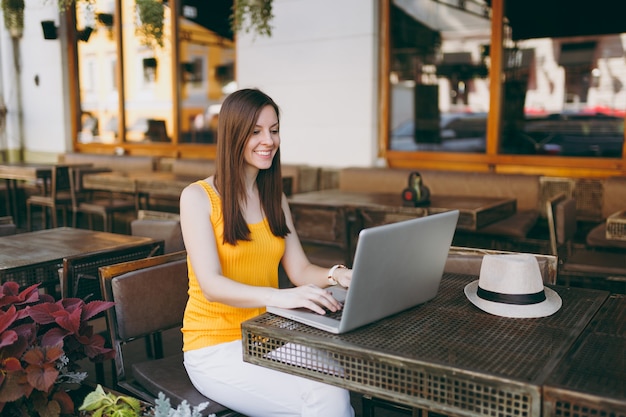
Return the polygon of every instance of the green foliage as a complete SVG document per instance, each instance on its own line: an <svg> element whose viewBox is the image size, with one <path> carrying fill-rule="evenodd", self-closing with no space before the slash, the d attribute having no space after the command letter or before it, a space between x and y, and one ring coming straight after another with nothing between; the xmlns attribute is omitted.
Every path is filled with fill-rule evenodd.
<svg viewBox="0 0 626 417"><path fill-rule="evenodd" d="M230 18L233 32L238 32L243 31L246 33L253 32L260 35L271 37L272 33L272 27L270 23L273 18L272 7L273 0L235 0L233 6L233 12Z"/></svg>
<svg viewBox="0 0 626 417"><path fill-rule="evenodd" d="M24 0L2 0L0 4L3 12L4 20L5 27L9 30L17 30L21 32L24 26L24 6L25 8Z"/></svg>
<svg viewBox="0 0 626 417"><path fill-rule="evenodd" d="M135 32L142 37L141 43L144 45L152 48L164 46L164 15L165 11L164 6L161 0L135 0L139 21Z"/></svg>
<svg viewBox="0 0 626 417"><path fill-rule="evenodd" d="M171 408L170 401L163 393L159 393L159 397L155 400L154 417L201 417L201 413L209 404L208 402L204 402L192 408L186 400L180 403L176 409ZM208 417L215 417L215 414L212 414Z"/></svg>
<svg viewBox="0 0 626 417"><path fill-rule="evenodd" d="M86 396L82 405L80 406L79 411L84 411L89 412L92 417L136 417L140 415L141 404L139 400L133 397L121 395L118 396L111 393L106 393L100 384L94 390Z"/></svg>
<svg viewBox="0 0 626 417"><path fill-rule="evenodd" d="M113 302L95 301L87 303L77 298L66 298L55 302L53 297L47 294L40 294L36 284L20 291L19 284L10 281L0 285L0 412L4 415L55 417L74 414L74 404L67 391L75 389L87 374L80 371L79 361L86 357L95 362L114 358L115 350L104 347L105 339L94 332L89 320L112 306Z"/></svg>
<svg viewBox="0 0 626 417"><path fill-rule="evenodd" d="M122 395L117 395L105 392L101 385L98 385L95 390L90 393L85 397L84 401L79 410L85 412L92 417L140 417L142 409L140 401L130 396ZM202 403L192 408L187 401L183 401L176 409L172 408L170 401L163 393L159 393L158 397L155 401L155 406L151 409L143 414L144 416L163 417L201 417L201 412L208 406L208 402ZM210 417L216 417L212 413Z"/></svg>

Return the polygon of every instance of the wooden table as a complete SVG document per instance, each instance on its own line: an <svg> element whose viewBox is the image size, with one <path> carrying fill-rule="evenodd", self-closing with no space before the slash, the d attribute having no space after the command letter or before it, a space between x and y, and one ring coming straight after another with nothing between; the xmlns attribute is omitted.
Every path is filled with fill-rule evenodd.
<svg viewBox="0 0 626 417"><path fill-rule="evenodd" d="M457 225L458 229L475 230L488 224L508 217L516 212L516 200L509 198L500 198L486 197L431 195L430 204L413 208L418 212L425 210L430 214L457 209L461 212ZM399 208L410 209L406 206L399 193L381 193L347 192L335 189L296 194L288 199L292 208L300 205L356 209L360 207L370 207L387 208L391 210Z"/></svg>
<svg viewBox="0 0 626 417"><path fill-rule="evenodd" d="M58 269L62 266L63 258L75 255L149 244L158 243L151 238L63 227L0 237L0 282L13 281L17 282L23 287L38 283L42 283L44 287L53 290L59 283Z"/></svg>
<svg viewBox="0 0 626 417"><path fill-rule="evenodd" d="M466 275L444 274L439 293L432 301L342 335L335 335L267 313L242 323L243 360L262 366L343 387L355 392L408 406L454 416L540 417L542 407L542 387L608 296L608 292L576 288L554 287L562 298L563 307L552 316L538 319L512 319L491 315L478 309L466 299L463 287L477 277ZM306 359L302 360L302 348L308 352Z"/></svg>

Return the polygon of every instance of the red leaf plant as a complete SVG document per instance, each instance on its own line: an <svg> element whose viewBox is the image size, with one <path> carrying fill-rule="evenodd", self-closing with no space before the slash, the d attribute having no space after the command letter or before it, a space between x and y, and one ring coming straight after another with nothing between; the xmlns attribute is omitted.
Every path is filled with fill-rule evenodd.
<svg viewBox="0 0 626 417"><path fill-rule="evenodd" d="M110 302L98 301L86 302L77 298L67 298L56 301L52 296L39 293L38 283L21 291L16 282L6 282L0 286L0 413L4 416L46 416L56 417L76 414L74 404L67 391L78 387L88 374L80 371L79 361L88 358L95 363L114 358L114 350L106 347L104 337L95 333L88 321L114 305Z"/></svg>

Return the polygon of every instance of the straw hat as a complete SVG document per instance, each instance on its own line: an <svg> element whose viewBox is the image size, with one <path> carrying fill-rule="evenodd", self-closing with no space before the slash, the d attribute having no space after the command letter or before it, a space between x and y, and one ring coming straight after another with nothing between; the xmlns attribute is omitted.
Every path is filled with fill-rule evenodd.
<svg viewBox="0 0 626 417"><path fill-rule="evenodd" d="M532 254L500 254L498 255L485 255L482 262L479 279L467 285L464 290L468 299L479 308L491 314L505 317L522 318L533 318L549 316L559 310L562 304L560 296L550 288L544 287L541 274L537 260Z"/></svg>

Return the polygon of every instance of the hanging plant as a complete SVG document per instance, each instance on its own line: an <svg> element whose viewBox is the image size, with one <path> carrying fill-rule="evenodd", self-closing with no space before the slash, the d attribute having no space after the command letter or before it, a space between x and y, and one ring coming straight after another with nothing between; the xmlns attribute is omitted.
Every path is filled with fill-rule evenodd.
<svg viewBox="0 0 626 417"><path fill-rule="evenodd" d="M0 4L3 12L5 26L13 38L21 38L24 27L24 6L25 8L24 0L2 0Z"/></svg>
<svg viewBox="0 0 626 417"><path fill-rule="evenodd" d="M157 47L164 47L164 16L165 10L162 1L158 0L135 0L138 20L136 32L141 38L141 44L149 47L153 49Z"/></svg>
<svg viewBox="0 0 626 417"><path fill-rule="evenodd" d="M262 36L266 36L270 37L272 34L272 27L270 23L273 18L272 9L273 0L235 0L233 6L233 12L230 18L233 32L239 32L243 31L246 33L252 32Z"/></svg>

